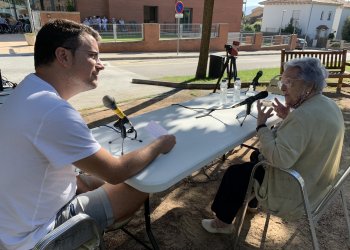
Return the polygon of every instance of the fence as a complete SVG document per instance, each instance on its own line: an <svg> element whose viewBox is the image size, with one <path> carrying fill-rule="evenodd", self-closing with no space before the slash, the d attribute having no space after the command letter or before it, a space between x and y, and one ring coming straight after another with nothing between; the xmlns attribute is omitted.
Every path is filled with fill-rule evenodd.
<svg viewBox="0 0 350 250"><path fill-rule="evenodd" d="M99 32L104 42L112 41L117 42L123 42L138 41L143 40L143 24L109 24L105 25L101 24L103 25L93 25L92 28L93 28Z"/></svg>
<svg viewBox="0 0 350 250"><path fill-rule="evenodd" d="M233 41L239 41L241 45L251 45L255 43L255 33L250 33L230 32L228 38L228 44L232 44Z"/></svg>
<svg viewBox="0 0 350 250"><path fill-rule="evenodd" d="M290 35L282 35L281 38L282 38L282 42L281 43L285 45L290 44L290 39L291 39Z"/></svg>
<svg viewBox="0 0 350 250"><path fill-rule="evenodd" d="M179 37L181 39L191 38L195 38L197 39L201 38L202 30L202 24L180 24L180 27L176 24L160 24L159 26L160 32L159 30L160 38L161 39L175 39ZM219 31L219 24L213 24L211 28L211 38L213 38L218 37Z"/></svg>
<svg viewBox="0 0 350 250"><path fill-rule="evenodd" d="M273 46L274 42L274 36L263 36L262 41L261 47L266 47Z"/></svg>

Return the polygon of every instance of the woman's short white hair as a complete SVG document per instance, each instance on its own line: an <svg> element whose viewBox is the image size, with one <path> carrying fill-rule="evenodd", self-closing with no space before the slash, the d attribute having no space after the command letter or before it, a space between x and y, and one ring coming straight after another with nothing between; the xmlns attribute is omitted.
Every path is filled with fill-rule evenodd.
<svg viewBox="0 0 350 250"><path fill-rule="evenodd" d="M327 85L326 80L328 77L328 72L321 62L318 58L306 57L304 58L300 58L294 59L289 61L284 64L284 70L288 70L286 69L293 67L299 68L299 73L298 77L304 80L306 84L313 87L315 91L321 93L323 90Z"/></svg>

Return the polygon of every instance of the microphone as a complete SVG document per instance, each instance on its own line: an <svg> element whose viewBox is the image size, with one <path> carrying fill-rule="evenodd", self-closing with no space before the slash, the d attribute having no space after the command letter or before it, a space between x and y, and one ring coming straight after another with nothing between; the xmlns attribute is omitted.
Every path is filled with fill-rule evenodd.
<svg viewBox="0 0 350 250"><path fill-rule="evenodd" d="M132 124L124 113L118 108L114 98L108 95L105 95L102 100L105 107L114 111L117 116L119 117L119 121L124 125L125 124L129 124L132 130L134 130L133 126Z"/></svg>
<svg viewBox="0 0 350 250"><path fill-rule="evenodd" d="M231 108L234 108L239 107L245 105L247 105L247 110L246 114L250 114L250 111L252 103L260 99L263 99L267 97L268 96L268 92L266 91L262 91L257 94L253 96L251 96L247 98L243 101L239 103L232 106Z"/></svg>
<svg viewBox="0 0 350 250"><path fill-rule="evenodd" d="M259 79L263 74L264 73L260 70L259 70L256 75L252 81L253 88L254 92L256 90L256 86L259 86L260 85L258 81Z"/></svg>

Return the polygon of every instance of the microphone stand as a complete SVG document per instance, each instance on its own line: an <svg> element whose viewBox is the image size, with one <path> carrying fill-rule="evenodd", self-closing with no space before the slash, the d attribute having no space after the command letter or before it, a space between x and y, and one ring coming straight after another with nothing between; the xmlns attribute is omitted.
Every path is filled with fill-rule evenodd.
<svg viewBox="0 0 350 250"><path fill-rule="evenodd" d="M120 131L121 136L122 140L121 156L122 155L124 154L124 143L126 136L127 138L127 134L126 127L125 128L124 124L121 119L118 119L114 124L113 126L116 128L118 128Z"/></svg>
<svg viewBox="0 0 350 250"><path fill-rule="evenodd" d="M241 123L239 120L239 118L241 118L240 114L237 115L236 118L238 121L241 127L242 127L244 122L248 115L250 115L256 119L258 118L254 116L251 113L251 109L252 103L248 103L247 106L245 114L243 119Z"/></svg>

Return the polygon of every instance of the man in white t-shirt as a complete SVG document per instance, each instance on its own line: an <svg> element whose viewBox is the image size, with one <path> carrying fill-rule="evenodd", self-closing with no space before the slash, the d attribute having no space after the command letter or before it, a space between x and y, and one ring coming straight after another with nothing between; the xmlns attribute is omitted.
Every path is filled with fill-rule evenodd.
<svg viewBox="0 0 350 250"><path fill-rule="evenodd" d="M45 24L37 35L34 54L35 64L35 73L29 75L23 80L0 108L0 173L0 249L30 249L47 233L80 212L87 213L97 221L102 229L112 224L129 218L143 203L148 198L148 194L138 191L123 182L140 171L159 155L168 153L175 145L175 137L171 135L162 136L143 148L119 157L114 157L101 147L92 136L80 114L66 101L77 94L97 87L98 74L104 67L98 57L98 33L88 26L70 21L57 19ZM90 177L77 175L74 167L90 174Z"/></svg>

